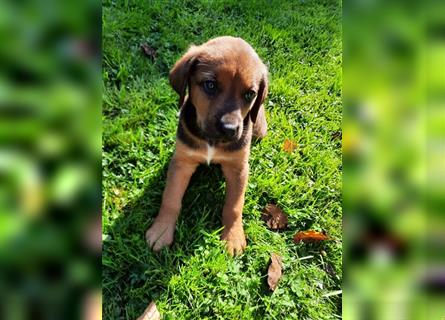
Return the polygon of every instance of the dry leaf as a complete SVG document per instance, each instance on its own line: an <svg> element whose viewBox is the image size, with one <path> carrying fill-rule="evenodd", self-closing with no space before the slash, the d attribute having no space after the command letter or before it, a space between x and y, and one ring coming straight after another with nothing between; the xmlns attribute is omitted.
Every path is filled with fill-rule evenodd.
<svg viewBox="0 0 445 320"><path fill-rule="evenodd" d="M332 132L331 135L331 139L334 140L341 140L342 138L342 131L334 131L336 132Z"/></svg>
<svg viewBox="0 0 445 320"><path fill-rule="evenodd" d="M271 230L275 230L284 229L287 227L288 222L288 218L286 214L280 208L273 204L268 204L264 209L262 217L263 219Z"/></svg>
<svg viewBox="0 0 445 320"><path fill-rule="evenodd" d="M297 150L298 145L297 143L288 139L287 138L284 142L283 146L283 150L288 153L292 153L296 148Z"/></svg>
<svg viewBox="0 0 445 320"><path fill-rule="evenodd" d="M310 243L323 241L329 239L329 237L323 232L319 232L311 230L308 231L301 231L295 234L294 236L294 240L297 244L301 241L302 241L306 243Z"/></svg>
<svg viewBox="0 0 445 320"><path fill-rule="evenodd" d="M271 262L268 269L268 275L267 282L269 286L270 290L274 291L275 290L282 275L282 257L274 253L272 253L271 258Z"/></svg>
<svg viewBox="0 0 445 320"><path fill-rule="evenodd" d="M155 304L156 303L152 301L149 305L145 310L144 313L136 320L160 320L161 318L161 316Z"/></svg>
<svg viewBox="0 0 445 320"><path fill-rule="evenodd" d="M140 45L142 51L144 55L151 59L151 60L155 60L156 56L156 50L148 45L147 43L144 43Z"/></svg>

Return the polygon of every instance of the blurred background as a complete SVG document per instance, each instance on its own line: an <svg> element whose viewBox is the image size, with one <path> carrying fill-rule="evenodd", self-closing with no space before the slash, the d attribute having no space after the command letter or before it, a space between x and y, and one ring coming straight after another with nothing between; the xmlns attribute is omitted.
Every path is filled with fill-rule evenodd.
<svg viewBox="0 0 445 320"><path fill-rule="evenodd" d="M343 101L344 107L343 130L344 268L343 312L344 319L445 319L445 89L445 2L359 0L343 2Z"/></svg>
<svg viewBox="0 0 445 320"><path fill-rule="evenodd" d="M7 1L0 2L0 319L96 319L100 318L101 236L100 203L101 102L100 45L100 2L87 0L73 1L34 0Z"/></svg>

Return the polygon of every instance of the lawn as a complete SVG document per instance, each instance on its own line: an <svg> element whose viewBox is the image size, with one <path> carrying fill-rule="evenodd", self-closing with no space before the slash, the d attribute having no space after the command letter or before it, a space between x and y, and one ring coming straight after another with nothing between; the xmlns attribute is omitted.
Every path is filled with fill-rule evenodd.
<svg viewBox="0 0 445 320"><path fill-rule="evenodd" d="M136 319L153 299L165 319L333 319L341 317L341 286L342 282L341 135L342 104L341 95L341 1L314 0L286 1L116 1L104 0L103 5L103 302L103 319ZM270 87L266 105L269 133L261 142L253 144L250 161L250 174L243 216L248 245L247 250L241 256L230 258L219 240L225 185L219 166L201 166L194 175L185 196L173 246L156 255L147 248L144 235L158 211L165 182L167 166L174 149L177 120L177 95L169 85L167 77L170 68L192 43L199 44L219 35L240 36L250 43L269 67ZM278 233L270 231L261 219L261 212L267 203L277 203L289 216L289 229ZM283 276L277 288L272 294L266 284L268 262L273 251L283 256ZM298 230L324 230L333 239L319 244L294 244L291 238ZM294 141L298 148L289 154L282 149L286 139ZM151 56L143 55L140 44L147 44L156 51Z"/></svg>

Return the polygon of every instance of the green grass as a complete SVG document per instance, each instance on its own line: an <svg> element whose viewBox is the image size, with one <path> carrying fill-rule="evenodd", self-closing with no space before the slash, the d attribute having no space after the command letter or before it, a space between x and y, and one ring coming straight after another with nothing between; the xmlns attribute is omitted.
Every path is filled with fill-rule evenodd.
<svg viewBox="0 0 445 320"><path fill-rule="evenodd" d="M136 319L153 299L165 319L334 319L341 316L341 295L323 296L341 288L342 279L341 210L341 144L336 137L341 128L341 3L336 1L153 1L107 1L103 2L103 74L104 81L103 114L103 305L104 319ZM219 35L239 36L250 42L269 67L270 75L269 97L266 103L267 116L270 129L266 138L252 146L250 165L251 169L244 211L244 223L249 246L242 256L229 258L219 240L225 183L218 166L201 166L193 177L183 201L183 209L178 222L174 246L157 254L149 252L143 236L159 209L169 160L174 150L178 97L168 84L167 76L170 68L191 43L199 44ZM262 209L269 202L276 202L289 216L289 230L279 233L269 231L260 217ZM283 255L284 271L278 289L272 293L267 288L266 280L268 261L272 251ZM309 229L324 230L336 240L317 245L293 244L292 237L296 231ZM145 42L157 50L157 58L153 61L142 55L138 45ZM298 149L290 155L281 149L285 138L298 142Z"/></svg>

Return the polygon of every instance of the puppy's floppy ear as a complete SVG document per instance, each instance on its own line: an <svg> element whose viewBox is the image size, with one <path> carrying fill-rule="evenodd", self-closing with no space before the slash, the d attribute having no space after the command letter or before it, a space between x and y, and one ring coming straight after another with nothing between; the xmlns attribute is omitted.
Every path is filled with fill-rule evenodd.
<svg viewBox="0 0 445 320"><path fill-rule="evenodd" d="M187 52L186 54L179 59L171 70L169 74L169 79L170 83L174 90L178 93L180 97L179 102L179 107L181 108L183 104L185 99L187 86L189 81L189 77L197 55L198 51L198 47L192 46Z"/></svg>
<svg viewBox="0 0 445 320"><path fill-rule="evenodd" d="M253 106L250 111L250 117L253 123L255 123L259 110L267 96L268 92L268 73L266 67L264 67L265 70L262 77L256 99Z"/></svg>

